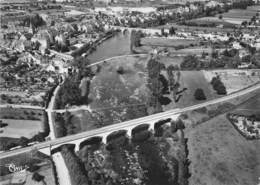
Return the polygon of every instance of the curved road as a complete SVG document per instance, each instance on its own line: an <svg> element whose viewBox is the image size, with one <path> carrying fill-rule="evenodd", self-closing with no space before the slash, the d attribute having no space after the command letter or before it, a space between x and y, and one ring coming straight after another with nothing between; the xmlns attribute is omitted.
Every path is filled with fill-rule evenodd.
<svg viewBox="0 0 260 185"><path fill-rule="evenodd" d="M86 139L95 136L99 136L103 134L108 132L112 132L120 130L124 130L127 127L134 127L138 125L142 124L146 122L156 121L160 119L164 119L165 117L183 113L184 112L193 110L204 107L210 105L219 103L224 102L229 100L246 94L257 90L260 89L260 83L256 84L256 85L240 91L236 93L228 95L227 96L216 99L199 104L191 106L181 109L177 109L171 110L141 118L128 121L116 124L111 125L97 129L92 130L73 135L55 139L50 141L43 142L30 147L23 148L11 151L5 152L0 154L0 159L10 156L20 154L24 152L28 152L34 149L41 149L46 148L51 146L64 144L71 141L79 139L86 138Z"/></svg>

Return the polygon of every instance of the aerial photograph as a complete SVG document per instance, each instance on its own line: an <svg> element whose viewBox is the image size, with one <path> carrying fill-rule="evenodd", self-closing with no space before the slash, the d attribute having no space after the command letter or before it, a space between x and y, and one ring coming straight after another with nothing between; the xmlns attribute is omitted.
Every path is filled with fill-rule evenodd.
<svg viewBox="0 0 260 185"><path fill-rule="evenodd" d="M0 185L260 185L260 0L0 0Z"/></svg>

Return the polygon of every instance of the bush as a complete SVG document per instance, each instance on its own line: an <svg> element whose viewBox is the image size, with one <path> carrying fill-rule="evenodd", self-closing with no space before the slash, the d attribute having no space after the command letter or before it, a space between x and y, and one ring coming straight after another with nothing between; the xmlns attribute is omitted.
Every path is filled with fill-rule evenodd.
<svg viewBox="0 0 260 185"><path fill-rule="evenodd" d="M200 88L196 89L196 90L194 94L195 99L198 100L206 100L206 97L203 90Z"/></svg>
<svg viewBox="0 0 260 185"><path fill-rule="evenodd" d="M225 95L227 94L226 89L224 85L219 76L215 77L213 77L211 81L211 83L213 87L213 88L217 93L217 94L221 95Z"/></svg>
<svg viewBox="0 0 260 185"><path fill-rule="evenodd" d="M123 67L121 66L120 65L117 69L117 73L121 75L124 74L125 71Z"/></svg>

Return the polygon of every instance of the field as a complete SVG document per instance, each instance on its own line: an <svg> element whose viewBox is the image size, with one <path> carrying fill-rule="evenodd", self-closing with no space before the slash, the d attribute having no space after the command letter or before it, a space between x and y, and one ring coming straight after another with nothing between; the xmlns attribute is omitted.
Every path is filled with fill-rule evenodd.
<svg viewBox="0 0 260 185"><path fill-rule="evenodd" d="M203 101L199 101L194 98L194 94L197 88L202 88L206 96L207 100L204 101L207 101L218 97L214 91L211 86L206 79L201 71L183 71L181 72L180 83L180 90L184 88L188 88L182 94L181 98L180 99L177 103L173 102L166 106L165 109L166 110L174 108L179 108L189 106L200 103L204 102Z"/></svg>
<svg viewBox="0 0 260 185"><path fill-rule="evenodd" d="M175 23L171 23L171 24L155 27L156 28L163 28L168 29L173 26L173 27L178 29L179 31L181 30L192 31L196 31L213 32L231 32L234 30L230 28L225 28L213 27L209 27L193 26L179 25Z"/></svg>
<svg viewBox="0 0 260 185"><path fill-rule="evenodd" d="M260 8L260 6L250 6L252 7L248 7L246 10L236 9L231 10L226 13L222 14L224 22L225 21L234 24L240 24L244 21L249 21L252 17L256 15L257 12Z"/></svg>
<svg viewBox="0 0 260 185"><path fill-rule="evenodd" d="M6 119L1 119L3 122L8 124L8 126L0 129L1 130L3 130L3 133L0 133L0 137L4 137L19 138L23 136L24 137L30 138L37 134L39 132L40 132L44 131L42 127L42 123L41 121L33 120L24 120Z"/></svg>
<svg viewBox="0 0 260 185"><path fill-rule="evenodd" d="M153 37L151 38L146 37L141 40L141 44L144 45L154 46L171 47L175 47L181 45L185 46L189 46L193 44L198 44L199 41L194 39L174 39L162 37L154 38Z"/></svg>
<svg viewBox="0 0 260 185"><path fill-rule="evenodd" d="M97 122L91 120L92 117L90 112L85 110L80 110L72 113L73 116L71 121L76 128L75 127L75 132L85 131L89 130L94 129L97 127Z"/></svg>
<svg viewBox="0 0 260 185"><path fill-rule="evenodd" d="M211 71L204 71L205 78L206 78L208 82L210 82L214 76L219 75L227 90L228 95L229 94L237 91L247 87L254 84L258 82L260 82L260 71L258 70L215 70Z"/></svg>
<svg viewBox="0 0 260 185"><path fill-rule="evenodd" d="M1 108L0 111L0 119L3 123L7 123L8 124L6 127L0 128L1 132L0 134L0 138L2 137L15 138L19 138L23 136L29 138L33 137L35 135L39 132L44 131L43 128L43 111L41 110L25 109L5 108Z"/></svg>
<svg viewBox="0 0 260 185"><path fill-rule="evenodd" d="M190 171L192 175L190 179L190 184L203 185L211 184L218 185L252 185L258 183L258 179L257 168L259 168L258 160L259 162L259 151L257 151L257 141L248 141L240 135L226 118L224 114L201 124L187 131L186 136L188 137L189 159L191 160Z"/></svg>
<svg viewBox="0 0 260 185"><path fill-rule="evenodd" d="M50 158L39 152L34 151L26 153L25 153L12 157L8 157L0 160L0 184L2 185L17 184L19 181L19 184L29 185L42 184L50 185L54 185L55 183L55 178L53 174L53 168L52 163ZM18 171L13 173L9 171L9 165L12 164L22 169L28 169L23 171ZM40 182L36 182L36 181L32 179L34 173L37 173L43 177L43 181Z"/></svg>
<svg viewBox="0 0 260 185"><path fill-rule="evenodd" d="M199 18L193 19L187 22L190 23L194 23L198 25L198 26L202 25L206 25L206 24L210 26L207 27L215 27L219 25L223 25L226 28L233 28L233 27L235 23L229 20L232 18L230 18L226 20L226 18L220 19L217 17L201 17L203 18ZM209 25L211 24L216 24L212 26L211 26Z"/></svg>
<svg viewBox="0 0 260 185"><path fill-rule="evenodd" d="M249 116L253 114L258 114L259 116L260 112L260 95L256 96L252 98L248 101L239 106L238 108L231 112L243 115Z"/></svg>
<svg viewBox="0 0 260 185"><path fill-rule="evenodd" d="M72 113L72 117L71 121L74 126L74 131L75 133L112 124L145 116L153 113L150 106L147 103L151 94L150 89L147 88L147 68L146 70L147 57L126 57L123 59L116 59L93 67L92 70L95 71L99 68L98 72L91 81L89 97L90 101L89 107L91 111L79 111ZM181 71L179 81L180 87L177 89L178 95L171 93L164 96L170 99L170 103L162 106L162 110L165 111L173 108L177 108L189 106L203 102L204 101L199 101L194 98L194 93L197 88L202 88L208 100L210 100L218 97L208 81L206 79L202 71ZM179 65L182 60L182 57L175 57L161 56L157 59L167 67L170 65ZM160 73L168 79L167 74L164 70ZM117 73L119 69L123 70L122 74ZM175 71L174 75L177 81L177 71Z"/></svg>
<svg viewBox="0 0 260 185"><path fill-rule="evenodd" d="M145 86L146 82L145 64L148 57L125 57L127 58L111 61L102 65L100 71L94 78L91 83L90 93L89 96L92 101L90 104L90 109L105 109L121 105L120 102L126 100L124 99L136 99L137 102L131 101L129 100L128 105L137 103L141 104L146 101L146 98L148 93ZM120 74L116 71L120 68L122 68L124 74Z"/></svg>

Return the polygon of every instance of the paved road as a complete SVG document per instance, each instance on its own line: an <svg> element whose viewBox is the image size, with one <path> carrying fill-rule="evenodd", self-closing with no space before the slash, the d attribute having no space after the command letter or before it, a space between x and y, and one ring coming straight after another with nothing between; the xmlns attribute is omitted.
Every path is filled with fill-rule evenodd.
<svg viewBox="0 0 260 185"><path fill-rule="evenodd" d="M11 151L5 152L0 154L0 159L6 157L15 155L30 151L34 149L41 149L52 146L57 145L64 144L74 140L85 138L89 138L95 136L99 136L105 133L112 132L125 129L127 127L134 127L138 125L143 124L147 122L156 121L160 119L164 119L168 117L176 114L180 114L184 112L193 110L204 107L210 105L223 102L232 99L260 89L260 84L256 84L256 85L240 91L236 93L232 94L213 100L181 109L177 109L171 110L164 112L137 119L132 120L116 124L111 125L97 129L92 130L73 135L55 139L55 140L43 142L30 147L23 148Z"/></svg>

